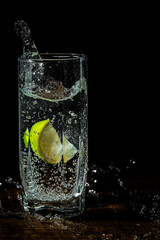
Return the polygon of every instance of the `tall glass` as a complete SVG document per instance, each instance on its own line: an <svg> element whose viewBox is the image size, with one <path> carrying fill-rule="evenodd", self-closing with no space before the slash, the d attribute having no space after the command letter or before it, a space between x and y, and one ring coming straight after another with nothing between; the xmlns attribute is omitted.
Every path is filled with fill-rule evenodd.
<svg viewBox="0 0 160 240"><path fill-rule="evenodd" d="M22 56L18 59L19 83L19 158L20 174L23 187L23 197L24 209L27 211L33 211L46 210L64 213L66 215L72 216L82 213L84 209L85 199L85 187L87 168L88 157L87 114L87 67L86 56L81 54L47 54L41 54L41 59L27 59Z"/></svg>

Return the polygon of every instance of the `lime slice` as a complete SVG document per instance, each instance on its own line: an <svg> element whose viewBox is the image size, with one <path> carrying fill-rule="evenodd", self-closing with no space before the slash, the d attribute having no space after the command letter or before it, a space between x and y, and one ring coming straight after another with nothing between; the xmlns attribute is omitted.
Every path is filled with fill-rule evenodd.
<svg viewBox="0 0 160 240"><path fill-rule="evenodd" d="M63 148L58 135L56 131L50 123L50 120L48 119L41 121L34 124L31 129L30 134L30 140L32 149L37 156L46 162L52 164L56 164L60 162L62 158Z"/></svg>
<svg viewBox="0 0 160 240"><path fill-rule="evenodd" d="M63 133L63 159L65 164L68 160L72 159L77 152L77 149L75 148L73 144L71 144L65 137Z"/></svg>
<svg viewBox="0 0 160 240"><path fill-rule="evenodd" d="M23 136L25 147L28 148L29 144L29 129L27 128L24 134L24 138Z"/></svg>

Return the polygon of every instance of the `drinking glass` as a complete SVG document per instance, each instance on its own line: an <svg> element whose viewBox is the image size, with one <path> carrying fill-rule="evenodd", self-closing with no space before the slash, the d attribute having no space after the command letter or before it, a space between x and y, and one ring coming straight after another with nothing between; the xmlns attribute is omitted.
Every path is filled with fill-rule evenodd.
<svg viewBox="0 0 160 240"><path fill-rule="evenodd" d="M20 173L23 189L23 202L25 211L39 211L44 210L63 213L67 216L74 216L83 212L85 203L85 185L87 172L88 154L87 112L87 59L85 55L81 54L66 54L68 53L58 54L47 53L45 54L40 54L41 59L27 59L22 55L18 60L19 96L19 161Z"/></svg>

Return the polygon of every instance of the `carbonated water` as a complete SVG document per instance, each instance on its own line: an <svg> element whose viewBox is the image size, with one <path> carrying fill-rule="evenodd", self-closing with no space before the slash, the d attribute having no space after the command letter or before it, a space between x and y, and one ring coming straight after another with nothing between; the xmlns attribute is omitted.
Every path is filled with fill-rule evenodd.
<svg viewBox="0 0 160 240"><path fill-rule="evenodd" d="M87 110L87 102L85 84L82 84L86 79L81 79L75 83L70 90L65 89L61 83L55 82L52 90L42 89L38 89L38 95L35 91L30 92L26 87L19 88L19 100L20 104L19 107L20 115L20 157L21 161L20 165L21 177L24 190L27 199L31 201L52 202L61 202L73 199L80 195L83 191L85 178L87 150L86 148L87 140L86 132L87 124L86 126ZM64 162L63 155L61 161L57 164L50 164L44 161L40 158L37 155L32 149L30 141L27 148L24 139L26 128L29 132L35 123L48 119L56 131L63 146L63 135L77 150L72 158L65 163ZM82 108L82 102L83 100L83 107Z"/></svg>

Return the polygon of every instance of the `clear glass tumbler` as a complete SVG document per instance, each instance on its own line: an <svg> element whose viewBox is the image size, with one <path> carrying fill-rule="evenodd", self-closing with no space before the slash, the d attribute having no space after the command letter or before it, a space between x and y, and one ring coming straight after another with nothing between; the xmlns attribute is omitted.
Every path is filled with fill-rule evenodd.
<svg viewBox="0 0 160 240"><path fill-rule="evenodd" d="M22 56L18 60L19 94L19 158L20 174L23 187L23 197L24 209L27 211L33 211L46 210L64 213L64 215L73 216L83 213L85 201L85 186L87 170L88 154L87 112L87 63L86 56L82 54L47 54L41 54L41 59L27 59Z"/></svg>

